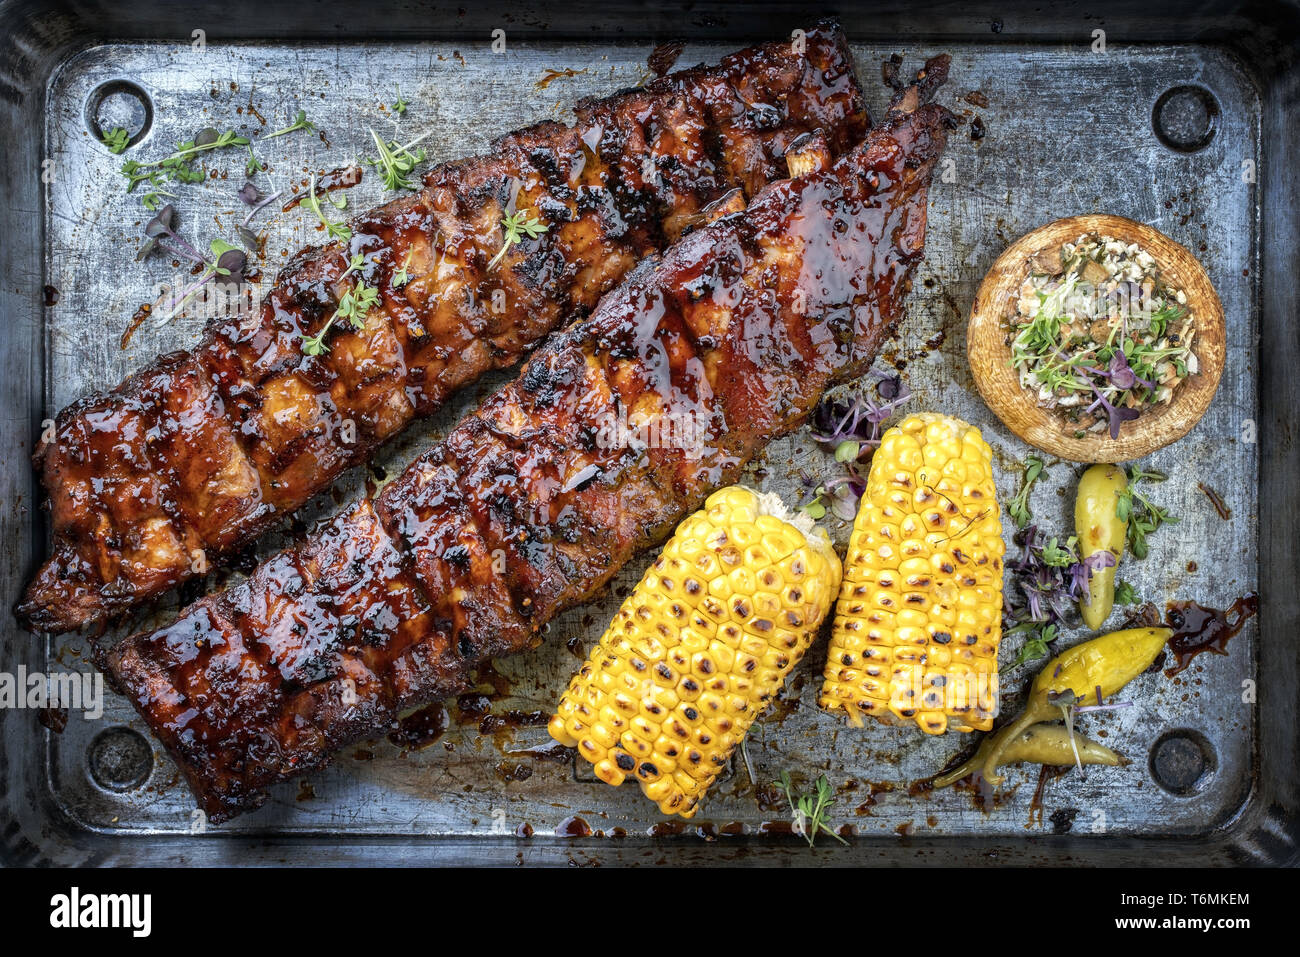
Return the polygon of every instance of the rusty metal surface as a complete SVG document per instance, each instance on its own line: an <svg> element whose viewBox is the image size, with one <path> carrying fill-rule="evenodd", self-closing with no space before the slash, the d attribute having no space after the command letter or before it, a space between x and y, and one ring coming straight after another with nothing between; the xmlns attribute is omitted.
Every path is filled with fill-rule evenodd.
<svg viewBox="0 0 1300 957"><path fill-rule="evenodd" d="M878 365L901 370L915 396L906 409L945 411L978 424L995 450L999 491L1005 501L1019 488L1019 464L1028 452L980 403L966 369L964 324L975 287L999 252L1020 234L1058 216L1094 211L1117 213L1154 225L1198 254L1216 285L1227 315L1228 355L1222 385L1206 419L1184 440L1142 462L1172 476L1152 496L1183 519L1153 536L1150 557L1120 570L1146 600L1192 599L1221 608L1258 584L1256 408L1258 208L1242 162L1259 160L1259 98L1246 72L1226 53L1210 47L1134 47L1097 54L1078 46L953 47L952 80L940 100L988 129L977 143L966 126L955 134L932 191L927 250L901 331ZM488 43L297 45L210 43L200 55L184 44L128 43L97 46L67 59L47 88L46 154L54 163L45 206L46 282L58 290L58 304L46 311L45 415L90 390L109 387L154 356L195 342L201 319L141 325L124 350L117 345L132 312L177 272L166 261L132 262L147 213L124 189L119 164L86 129L87 100L105 81L130 80L152 100L153 126L126 156L155 159L200 127L279 128L302 106L325 133L282 136L257 151L273 168L257 180L284 189L371 152L367 128L403 140L428 130L431 162L479 152L500 132L545 118L563 119L578 96L604 94L643 80L648 44L526 44L493 54ZM909 796L909 783L934 772L966 743L956 735L929 739L908 728L850 728L815 707L825 639L798 668L788 692L750 734L746 750L758 787L739 757L679 841L703 824L762 835L789 818L770 786L780 772L827 776L839 794L831 825L852 825L858 837L971 836L1005 841L1053 831L1052 812L1084 836L1205 834L1230 820L1243 806L1256 770L1254 710L1243 689L1256 678L1257 627L1252 621L1224 657L1202 656L1176 680L1145 676L1124 693L1137 707L1086 719L1086 731L1133 759L1129 766L1050 782L1038 814L1031 807L1037 772L1013 768L995 807L980 809L964 791ZM202 836L236 833L462 838L534 830L521 855L576 815L600 832L645 835L664 820L632 785L610 790L575 763L538 756L549 737L526 716L545 714L644 567L643 559L626 568L606 596L553 622L544 648L498 664L506 693L492 697L491 713L524 717L521 727L486 735L450 703L451 728L427 750L405 752L384 740L342 753L329 770L276 793L265 808ZM118 791L98 783L87 765L97 734L119 726L148 734L127 703L109 693L104 717L90 722L74 713L63 733L46 735L46 788L74 823L104 834L160 837L190 833L192 798L154 742L151 769L140 784ZM1152 106L1164 91L1186 83L1207 88L1220 108L1210 145L1193 154L1169 150L1152 133ZM209 164L231 174L177 189L182 232L195 246L231 232L242 160L233 152ZM802 432L773 444L749 481L795 502L839 467ZM1212 755L1213 768L1190 794L1172 794L1155 783L1147 758L1157 739L1173 729L1194 732ZM1032 496L1035 514L1049 529L1069 534L1076 466L1056 462ZM487 392L486 382L385 450L378 462L399 469ZM278 213L267 216L265 279L300 245L318 240L308 212ZM876 116L886 100L877 65L898 47L854 45L860 77ZM84 638L49 641L46 670L86 669ZM309 510L309 521L365 492L358 472ZM348 192L350 209L364 209L384 199L369 169L362 185ZM736 45L691 44L678 64L714 59ZM1216 488L1232 508L1231 520L1220 519L1197 482ZM1024 670L1005 675L1004 711L1015 708ZM386 111L398 88L411 104L397 126ZM842 550L848 526L829 517L825 522ZM942 48L903 49L911 63ZM261 556L288 540L279 533L262 543ZM168 619L174 600L137 627ZM579 71L538 86L549 70ZM962 99L973 90L985 95L987 107ZM1018 642L1007 640L1001 658L1010 661Z"/></svg>

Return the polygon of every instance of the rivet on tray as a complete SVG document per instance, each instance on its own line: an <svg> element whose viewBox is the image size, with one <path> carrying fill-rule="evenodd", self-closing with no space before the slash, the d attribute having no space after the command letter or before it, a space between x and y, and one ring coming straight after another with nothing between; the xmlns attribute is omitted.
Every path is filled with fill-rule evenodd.
<svg viewBox="0 0 1300 957"><path fill-rule="evenodd" d="M1158 785L1172 794L1184 796L1196 793L1217 769L1217 759L1213 747L1205 736L1198 732L1190 730L1173 730L1161 736L1151 750L1149 764L1152 776Z"/></svg>
<svg viewBox="0 0 1300 957"><path fill-rule="evenodd" d="M105 133L119 127L126 130L129 135L128 145L134 145L143 138L151 126L153 114L151 100L143 88L129 80L114 80L103 83L92 92L86 104L85 121L88 129L98 142Z"/></svg>
<svg viewBox="0 0 1300 957"><path fill-rule="evenodd" d="M1162 144L1175 151L1187 153L1196 152L1208 146L1216 133L1220 111L1218 103L1212 93L1203 87L1192 85L1183 85L1166 90L1156 101L1152 114L1152 123L1155 134Z"/></svg>
<svg viewBox="0 0 1300 957"><path fill-rule="evenodd" d="M139 732L126 727L119 726L105 729L92 740L87 752L88 770L95 783L106 789L119 792L131 790L143 784L148 778L153 766L153 757L151 745Z"/></svg>

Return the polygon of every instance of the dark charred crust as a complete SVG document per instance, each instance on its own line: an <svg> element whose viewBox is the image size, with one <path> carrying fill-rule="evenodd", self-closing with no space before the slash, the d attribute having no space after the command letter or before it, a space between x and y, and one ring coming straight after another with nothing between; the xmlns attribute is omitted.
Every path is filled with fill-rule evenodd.
<svg viewBox="0 0 1300 957"><path fill-rule="evenodd" d="M811 129L824 128L836 153L848 151L865 133L866 121L843 34L824 26L807 34L806 55L779 41L729 56L718 66L688 69L618 96L580 102L574 129L551 121L499 138L490 155L443 164L426 173L423 190L353 219L353 241L300 251L286 264L257 316L213 320L196 350L156 363L107 394L88 396L57 416L55 437L33 455L49 495L55 550L15 612L28 625L55 633L105 621L191 577L193 555L201 551L210 565L241 547L324 488L417 417L430 415L454 392L492 368L512 365L565 320L586 314L642 258L675 240L707 203L737 186L750 195L782 172L777 162L788 140ZM372 310L362 331L335 329L323 357L304 357L301 342L328 321L349 281L337 283L355 251L368 254L359 277L381 294L382 310ZM548 231L520 242L489 272L488 265L501 247L501 218L511 208L545 221ZM196 423L183 442L159 426L183 420ZM659 176L641 181L641 159L652 155ZM118 428L87 430L90 417L117 420ZM147 449L122 436L164 434ZM185 377L176 369L202 369L203 377ZM393 281L398 269L407 267L407 284ZM340 443L343 428L356 433Z"/></svg>
<svg viewBox="0 0 1300 957"><path fill-rule="evenodd" d="M131 636L106 655L108 670L176 760L212 821L221 821L257 806L276 783L325 765L334 750L386 728L403 709L468 690L475 664L532 647L556 614L591 597L634 555L665 537L714 488L732 482L763 445L799 426L829 386L864 373L899 318L911 264L923 249L928 179L943 143L946 110L926 105L892 114L863 144L821 171L762 189L743 212L701 228L631 274L584 321L542 343L518 378L489 397L370 501L363 500L319 528L293 549L257 567L245 582L191 605L170 628ZM699 411L710 427L693 456L670 444L592 441L610 414L641 408ZM872 249L841 238L869 222L885 240ZM649 666L697 691L702 681L659 662ZM841 285L807 280L836 270L853 279ZM815 328L826 321L845 333L842 341ZM652 780L660 771L642 762L635 773ZM707 295L690 296L707 275Z"/></svg>

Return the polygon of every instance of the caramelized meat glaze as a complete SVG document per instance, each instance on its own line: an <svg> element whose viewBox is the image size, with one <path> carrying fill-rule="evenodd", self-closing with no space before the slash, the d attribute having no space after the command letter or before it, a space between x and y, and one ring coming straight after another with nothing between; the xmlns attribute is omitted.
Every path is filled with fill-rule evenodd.
<svg viewBox="0 0 1300 957"><path fill-rule="evenodd" d="M927 63L920 85L899 90L884 122L838 161L817 135L796 142L788 161L800 175L770 184L744 205L732 198L718 207L719 217L641 264L585 318L552 337L530 357L516 380L499 390L374 497L359 502L259 567L245 582L192 604L171 627L129 637L99 659L173 756L211 820L224 820L263 803L272 784L321 767L346 743L383 734L403 710L465 690L477 664L539 645L545 623L601 588L635 553L661 540L714 489L737 479L743 466L768 442L802 423L828 387L863 374L900 318L912 271L924 252L928 184L953 116L926 101L947 72L946 56ZM700 426L697 443L608 442L610 421L646 422L690 415Z"/></svg>
<svg viewBox="0 0 1300 957"><path fill-rule="evenodd" d="M302 251L283 270L257 313L210 323L196 349L166 356L108 393L89 396L59 413L50 441L40 443L34 457L49 498L54 553L30 585L16 613L26 628L56 633L107 620L198 574L306 502L414 419L431 414L453 393L489 370L514 364L546 334L585 314L641 260L677 240L709 204L737 187L748 197L787 172L782 157L796 136L821 129L836 156L860 142L868 123L843 33L828 23L808 32L803 44L771 43L728 56L718 66L689 69L609 98L579 102L574 127L546 122L498 140L490 155L442 165L426 174L423 190L353 220L351 240ZM380 293L359 331L337 321L320 358L303 355L303 339L316 333L358 281ZM517 211L542 222L548 231L512 245L500 263L491 265L503 242L502 218ZM343 274L357 253L366 257L361 271Z"/></svg>

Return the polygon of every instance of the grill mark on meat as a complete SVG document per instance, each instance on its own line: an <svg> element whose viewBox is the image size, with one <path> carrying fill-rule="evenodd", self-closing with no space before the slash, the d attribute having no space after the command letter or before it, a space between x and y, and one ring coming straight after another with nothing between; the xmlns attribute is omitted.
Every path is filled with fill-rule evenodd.
<svg viewBox="0 0 1300 957"><path fill-rule="evenodd" d="M378 494L329 521L301 544L263 563L246 582L193 604L168 628L132 636L98 658L176 760L211 819L218 822L261 804L272 784L327 764L333 750L385 729L402 709L464 691L476 663L535 646L548 619L589 597L638 551L660 540L714 488L735 480L744 464L769 440L800 425L828 386L862 375L899 319L912 270L923 251L927 187L953 116L936 105L916 105L908 87L865 143L830 166L765 188L743 212L699 229L635 272L588 317L547 340L516 380L495 393ZM701 449L591 444L582 435L619 405L662 415L698 410L708 425ZM600 477L571 488L568 479L595 466ZM935 58L926 74L943 76L947 58ZM853 333L847 341L828 325L832 316ZM705 275L711 292L695 296Z"/></svg>
<svg viewBox="0 0 1300 957"><path fill-rule="evenodd" d="M198 347L159 360L111 392L82 399L57 415L52 442L40 444L34 458L49 496L54 548L15 613L29 629L56 633L111 619L195 575L296 509L417 417L431 415L452 393L491 369L511 365L559 325L585 314L643 258L678 238L711 202L738 185L749 196L784 172L784 151L797 136L821 128L838 156L860 140L868 124L843 33L826 23L807 33L805 53L778 42L733 54L717 66L689 69L611 98L581 100L573 129L550 121L499 139L488 156L444 164L428 172L422 190L353 219L351 241L300 251L282 271L258 314L210 322ZM301 341L319 329L357 278L381 294L362 330L333 329L326 356L304 357ZM549 224L548 232L513 246L495 270L486 269L502 242L501 218L512 209L528 210ZM357 252L367 257L360 275L340 279ZM396 288L392 278L404 265L412 281Z"/></svg>

